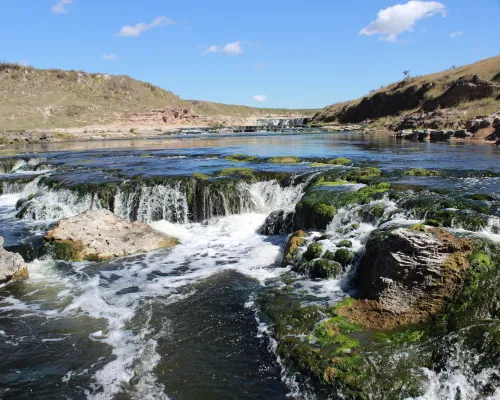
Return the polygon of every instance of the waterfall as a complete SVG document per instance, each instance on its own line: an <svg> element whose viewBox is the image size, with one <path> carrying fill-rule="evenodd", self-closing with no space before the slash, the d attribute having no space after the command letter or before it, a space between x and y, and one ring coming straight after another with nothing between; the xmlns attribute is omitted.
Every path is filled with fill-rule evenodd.
<svg viewBox="0 0 500 400"><path fill-rule="evenodd" d="M242 180L189 181L181 180L166 183L149 185L145 183L137 186L124 183L106 191L89 188L88 192L66 188L53 189L39 183L38 180L24 187L17 188L25 198L18 203L18 218L30 220L53 220L76 215L91 208L106 208L125 219L149 223L162 220L184 224L192 221L196 222L208 220L215 217L233 215L250 212L267 213L277 209L291 210L300 199L305 183L301 183L295 186L282 187L277 181L269 181L254 183L248 183Z"/></svg>
<svg viewBox="0 0 500 400"><path fill-rule="evenodd" d="M267 119L262 119L257 121L258 126L265 127L292 127L301 126L307 123L311 119L303 117L297 118L289 118Z"/></svg>

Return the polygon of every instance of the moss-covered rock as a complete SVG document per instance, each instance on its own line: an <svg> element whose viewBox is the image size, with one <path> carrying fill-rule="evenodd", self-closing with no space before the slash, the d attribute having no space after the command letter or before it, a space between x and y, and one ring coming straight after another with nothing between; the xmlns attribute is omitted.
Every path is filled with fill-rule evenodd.
<svg viewBox="0 0 500 400"><path fill-rule="evenodd" d="M301 247L305 245L305 238L304 240L305 232L303 231L298 231L289 236L285 246L283 258L281 264L282 268L291 265L296 265L299 255L299 251Z"/></svg>
<svg viewBox="0 0 500 400"><path fill-rule="evenodd" d="M231 168L228 168L217 172L217 175L222 177L229 176L237 176L252 177L254 176L254 172L255 171L250 168L242 168L235 167Z"/></svg>
<svg viewBox="0 0 500 400"><path fill-rule="evenodd" d="M248 156L244 154L235 154L225 157L225 159L230 161L237 162L254 162L258 160L259 159L255 156Z"/></svg>
<svg viewBox="0 0 500 400"><path fill-rule="evenodd" d="M313 243L308 246L308 247L306 251L303 255L303 260L306 261L311 261L315 259L320 258L323 251L323 246L319 243Z"/></svg>
<svg viewBox="0 0 500 400"><path fill-rule="evenodd" d="M421 176L425 177L434 176L439 176L439 172L438 171L423 169L425 168L415 168L405 171L404 174L406 176Z"/></svg>
<svg viewBox="0 0 500 400"><path fill-rule="evenodd" d="M355 252L346 248L339 248L335 253L334 260L341 264L343 268L345 268L353 264L356 254Z"/></svg>
<svg viewBox="0 0 500 400"><path fill-rule="evenodd" d="M195 179L203 180L207 180L211 177L209 175L197 172L193 173L193 175Z"/></svg>
<svg viewBox="0 0 500 400"><path fill-rule="evenodd" d="M295 164L300 162L300 158L293 156L283 156L279 157L274 157L270 159L269 160L270 163L281 164Z"/></svg>
<svg viewBox="0 0 500 400"><path fill-rule="evenodd" d="M362 167L364 168L359 168L349 172L346 176L346 180L350 181L359 182L364 182L368 181L373 178L379 177L382 175L382 171L375 167Z"/></svg>
<svg viewBox="0 0 500 400"><path fill-rule="evenodd" d="M337 245L337 247L342 248L352 248L353 244L352 245L352 241L345 239L343 240L341 240Z"/></svg>
<svg viewBox="0 0 500 400"><path fill-rule="evenodd" d="M312 261L303 263L295 267L294 266L294 271L301 273L307 273L311 278L316 279L337 279L342 272L342 266L338 262L332 261L325 259L317 259Z"/></svg>

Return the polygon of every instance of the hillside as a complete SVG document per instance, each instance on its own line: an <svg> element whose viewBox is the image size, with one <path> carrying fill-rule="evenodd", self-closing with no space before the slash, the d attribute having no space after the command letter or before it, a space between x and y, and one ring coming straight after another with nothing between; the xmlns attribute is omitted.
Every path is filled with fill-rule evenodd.
<svg viewBox="0 0 500 400"><path fill-rule="evenodd" d="M325 108L313 117L315 123L364 123L377 127L389 129L424 128L459 128L468 120L475 117L489 115L500 110L500 55L472 64L429 75L408 78L372 92L365 97L353 101L334 104Z"/></svg>
<svg viewBox="0 0 500 400"><path fill-rule="evenodd" d="M296 115L311 116L318 110L294 110L255 108L220 104L198 101L186 101L168 91L148 83L138 81L127 76L114 76L106 74L90 74L79 71L43 70L7 63L0 63L0 129L5 130L65 128L82 126L136 123L156 123L176 125L192 125L221 122L229 123L235 118L261 117L270 115L289 116Z"/></svg>

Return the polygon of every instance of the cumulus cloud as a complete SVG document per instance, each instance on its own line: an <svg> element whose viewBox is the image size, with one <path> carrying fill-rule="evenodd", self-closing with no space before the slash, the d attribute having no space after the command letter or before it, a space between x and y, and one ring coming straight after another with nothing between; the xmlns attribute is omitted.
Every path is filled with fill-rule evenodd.
<svg viewBox="0 0 500 400"><path fill-rule="evenodd" d="M51 10L53 13L60 14L65 14L69 12L69 11L66 6L74 2L72 1L74 0L59 0L52 6Z"/></svg>
<svg viewBox="0 0 500 400"><path fill-rule="evenodd" d="M151 23L138 23L135 25L129 25L123 26L120 30L115 36L130 37L136 37L149 30L156 27L169 25L173 23L173 21L163 16L159 16L154 19Z"/></svg>
<svg viewBox="0 0 500 400"><path fill-rule="evenodd" d="M396 42L398 35L406 31L412 31L416 22L422 19L431 17L440 13L444 18L446 15L446 8L444 4L434 1L422 1L412 0L405 4L399 4L380 11L377 16L377 19L361 30L359 34L369 36L376 34L382 35L379 39L391 42Z"/></svg>
<svg viewBox="0 0 500 400"><path fill-rule="evenodd" d="M266 102L267 100L267 96L265 95L255 95L257 96L253 96L252 99L253 101L262 102Z"/></svg>
<svg viewBox="0 0 500 400"><path fill-rule="evenodd" d="M240 41L235 41L222 46L213 45L206 48L202 55L206 55L210 53L221 53L231 55L238 55L243 53L243 49L242 45Z"/></svg>
<svg viewBox="0 0 500 400"><path fill-rule="evenodd" d="M118 58L116 54L112 53L108 54L103 54L102 57L104 60L117 60L117 58Z"/></svg>
<svg viewBox="0 0 500 400"><path fill-rule="evenodd" d="M456 32L452 32L450 35L451 38L453 38L463 35L463 32L462 31L458 31Z"/></svg>

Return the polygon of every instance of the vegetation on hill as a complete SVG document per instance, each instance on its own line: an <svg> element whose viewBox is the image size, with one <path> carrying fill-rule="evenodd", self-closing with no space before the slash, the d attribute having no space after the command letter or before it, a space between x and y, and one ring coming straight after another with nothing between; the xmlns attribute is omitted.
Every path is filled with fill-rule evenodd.
<svg viewBox="0 0 500 400"><path fill-rule="evenodd" d="M478 116L490 115L500 109L500 55L467 66L457 67L438 73L423 76L411 77L409 71L405 71L405 79L374 91L362 98L352 101L334 104L325 108L314 116L314 122L360 123L364 121L387 126L397 126L399 120L413 113L424 114L429 114L437 112L446 114L446 124L463 121Z"/></svg>
<svg viewBox="0 0 500 400"><path fill-rule="evenodd" d="M302 114L310 117L318 110L298 110L262 109L240 106L235 106L197 101L186 101L171 92L145 82L138 81L127 76L117 76L95 73L91 74L79 71L42 70L10 63L0 63L0 129L11 130L38 128L75 127L93 124L108 124L123 120L134 114L147 113L155 109L178 109L189 110L190 114L208 116L227 116L245 118L253 116L261 117L271 114L284 116Z"/></svg>

